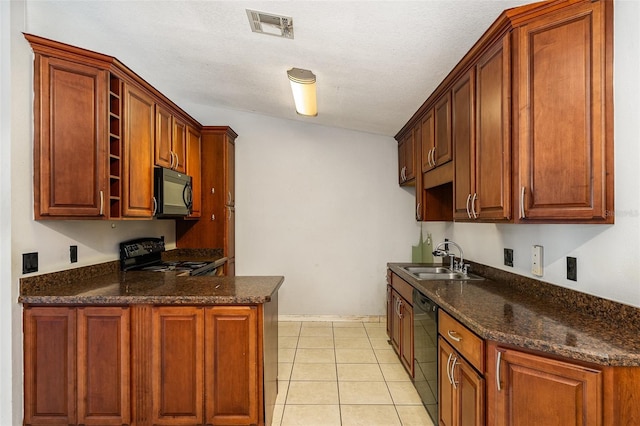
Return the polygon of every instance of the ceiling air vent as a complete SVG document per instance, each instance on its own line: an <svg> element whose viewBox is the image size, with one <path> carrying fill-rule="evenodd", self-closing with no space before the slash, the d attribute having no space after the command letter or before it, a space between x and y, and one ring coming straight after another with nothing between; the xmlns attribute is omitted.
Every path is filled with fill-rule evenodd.
<svg viewBox="0 0 640 426"><path fill-rule="evenodd" d="M267 34L285 38L294 39L293 26L293 21L291 17L282 16L273 14L246 9L251 28L253 32Z"/></svg>

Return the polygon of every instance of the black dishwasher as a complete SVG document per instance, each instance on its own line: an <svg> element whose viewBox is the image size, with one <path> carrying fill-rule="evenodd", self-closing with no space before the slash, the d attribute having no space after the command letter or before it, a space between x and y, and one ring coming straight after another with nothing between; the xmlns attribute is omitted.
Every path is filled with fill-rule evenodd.
<svg viewBox="0 0 640 426"><path fill-rule="evenodd" d="M438 305L414 288L413 293L414 325L414 369L415 373L414 384L434 424L438 424L438 361L437 338L438 329L437 325Z"/></svg>

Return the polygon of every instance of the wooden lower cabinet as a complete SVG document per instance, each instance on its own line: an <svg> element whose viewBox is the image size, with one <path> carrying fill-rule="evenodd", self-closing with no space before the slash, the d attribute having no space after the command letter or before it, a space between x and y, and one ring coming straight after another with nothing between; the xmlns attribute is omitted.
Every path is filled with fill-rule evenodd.
<svg viewBox="0 0 640 426"><path fill-rule="evenodd" d="M391 283L388 287L387 315L387 330L390 338L390 342L410 376L414 378L414 328L413 323L414 317L412 303L412 287L394 273L387 276Z"/></svg>
<svg viewBox="0 0 640 426"><path fill-rule="evenodd" d="M438 341L439 361L438 397L439 405L438 413L440 426L482 426L486 423L484 414L485 404L484 379L460 354L440 336Z"/></svg>
<svg viewBox="0 0 640 426"><path fill-rule="evenodd" d="M153 311L152 328L152 371L152 424L157 425L192 425L204 423L203 403L204 387L204 317L203 308L191 307L155 307Z"/></svg>
<svg viewBox="0 0 640 426"><path fill-rule="evenodd" d="M129 312L127 308L115 307L89 307L85 308L63 307L36 307L24 309L24 376L25 384L24 403L25 407L24 425L52 424L117 425L129 424L131 420L129 385Z"/></svg>
<svg viewBox="0 0 640 426"><path fill-rule="evenodd" d="M257 310L255 306L229 306L225 307L209 308L205 310L205 402L206 424L219 425L247 425L258 424L258 408L261 404L258 389L258 361Z"/></svg>
<svg viewBox="0 0 640 426"><path fill-rule="evenodd" d="M134 425L141 426L166 425L270 425L277 392L277 294L269 303L262 305L194 306L161 306L145 305L98 307L24 307L24 425Z"/></svg>
<svg viewBox="0 0 640 426"><path fill-rule="evenodd" d="M537 425L590 426L598 426L603 424L603 371L599 369L494 345L489 350L488 365L496 368L490 373L494 379L492 384L488 382L488 399L489 425L533 426Z"/></svg>

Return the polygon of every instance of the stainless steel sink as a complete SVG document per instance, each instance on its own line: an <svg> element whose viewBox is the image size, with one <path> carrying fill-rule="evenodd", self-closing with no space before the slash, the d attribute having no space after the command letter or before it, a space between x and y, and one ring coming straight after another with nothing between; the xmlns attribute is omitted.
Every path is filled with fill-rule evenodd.
<svg viewBox="0 0 640 426"><path fill-rule="evenodd" d="M405 266L400 267L419 280L484 280L484 278L474 274L468 273L467 275L460 272L455 272L448 268L435 266Z"/></svg>

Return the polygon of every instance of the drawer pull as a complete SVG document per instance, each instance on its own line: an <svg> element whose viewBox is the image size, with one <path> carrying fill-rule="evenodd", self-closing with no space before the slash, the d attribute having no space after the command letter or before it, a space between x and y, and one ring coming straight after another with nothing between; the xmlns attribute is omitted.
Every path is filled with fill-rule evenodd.
<svg viewBox="0 0 640 426"><path fill-rule="evenodd" d="M458 335L458 333L454 331L450 330L448 330L447 333L450 338L457 342L460 342L462 339L462 337L457 337Z"/></svg>

